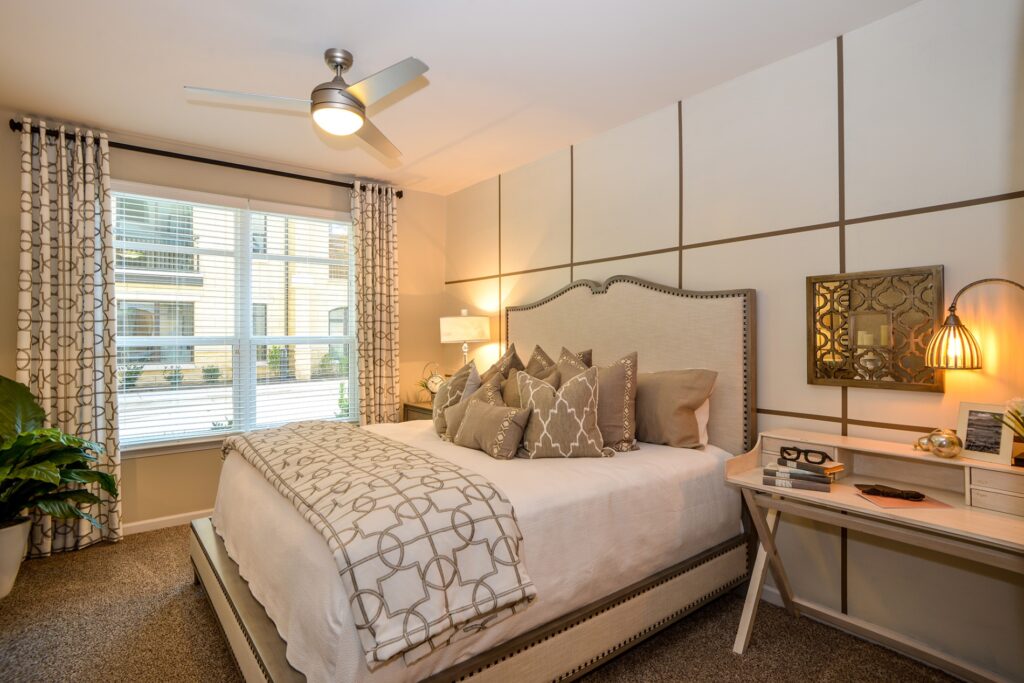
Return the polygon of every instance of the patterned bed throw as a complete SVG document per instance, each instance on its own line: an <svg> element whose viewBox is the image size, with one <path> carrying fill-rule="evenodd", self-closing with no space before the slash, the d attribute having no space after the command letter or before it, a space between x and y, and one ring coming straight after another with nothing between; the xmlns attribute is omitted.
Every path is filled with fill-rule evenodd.
<svg viewBox="0 0 1024 683"><path fill-rule="evenodd" d="M409 664L450 642L483 629L526 607L536 594L519 554L522 538L511 503L497 487L479 475L426 452L344 423L316 420L228 437L223 450L235 450L265 476L327 540L350 600L353 615L370 669L401 654Z"/></svg>

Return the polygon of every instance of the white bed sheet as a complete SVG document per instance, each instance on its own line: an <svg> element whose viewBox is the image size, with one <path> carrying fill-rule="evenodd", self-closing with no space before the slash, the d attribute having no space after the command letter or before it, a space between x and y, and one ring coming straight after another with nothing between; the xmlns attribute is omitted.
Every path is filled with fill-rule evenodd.
<svg viewBox="0 0 1024 683"><path fill-rule="evenodd" d="M730 454L712 445L697 451L642 444L640 450L609 458L495 460L480 452L441 441L429 420L367 427L385 436L428 451L477 472L494 483L512 500L524 539L523 550L527 571L537 587L537 600L524 611L477 635L442 649L408 667L400 658L370 672L366 665L337 568L324 539L264 477L236 453L229 454L223 466L213 520L214 525L250 587L287 642L287 660L311 681L386 683L419 680L566 613L573 611L732 537L741 531L739 495L724 485L724 463Z"/></svg>

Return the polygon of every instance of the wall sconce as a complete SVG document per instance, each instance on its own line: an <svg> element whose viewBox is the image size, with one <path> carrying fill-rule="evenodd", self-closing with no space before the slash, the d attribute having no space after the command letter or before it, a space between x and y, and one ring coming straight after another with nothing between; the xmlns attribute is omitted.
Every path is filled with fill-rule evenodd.
<svg viewBox="0 0 1024 683"><path fill-rule="evenodd" d="M960 289L954 297L949 308L949 313L942 325L929 342L925 354L925 362L928 367L940 369L980 369L982 365L981 350L973 335L956 314L957 299L967 290L982 283L998 282L1009 284L1024 291L1024 285L1008 279L1000 278L987 278L972 282Z"/></svg>
<svg viewBox="0 0 1024 683"><path fill-rule="evenodd" d="M446 316L440 318L440 343L461 343L464 359L462 364L468 363L468 343L473 342L486 342L491 340L490 327L490 318L486 316L468 316L468 309L461 309L461 316Z"/></svg>

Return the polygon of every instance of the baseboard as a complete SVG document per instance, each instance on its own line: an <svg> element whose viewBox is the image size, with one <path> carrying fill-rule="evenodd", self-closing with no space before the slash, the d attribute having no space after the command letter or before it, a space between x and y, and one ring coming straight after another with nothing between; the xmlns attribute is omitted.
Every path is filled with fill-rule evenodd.
<svg viewBox="0 0 1024 683"><path fill-rule="evenodd" d="M167 516L127 523L122 526L122 531L123 535L128 535L188 524L193 520L206 517L210 517L213 513L213 509L204 509Z"/></svg>
<svg viewBox="0 0 1024 683"><path fill-rule="evenodd" d="M783 607L783 603L781 597L781 595L776 587L766 583L763 588L762 593L762 600L779 607Z"/></svg>

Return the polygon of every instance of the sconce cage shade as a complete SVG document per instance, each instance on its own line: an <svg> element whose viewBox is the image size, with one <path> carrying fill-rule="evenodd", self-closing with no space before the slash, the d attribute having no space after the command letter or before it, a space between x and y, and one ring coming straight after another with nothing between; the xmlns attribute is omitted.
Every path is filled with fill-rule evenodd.
<svg viewBox="0 0 1024 683"><path fill-rule="evenodd" d="M486 342L490 340L490 319L486 316L448 316L440 318L440 339L442 343Z"/></svg>
<svg viewBox="0 0 1024 683"><path fill-rule="evenodd" d="M981 349L973 335L960 321L956 314L951 314L931 339L925 353L925 362L928 367L939 369L980 369L982 365Z"/></svg>

